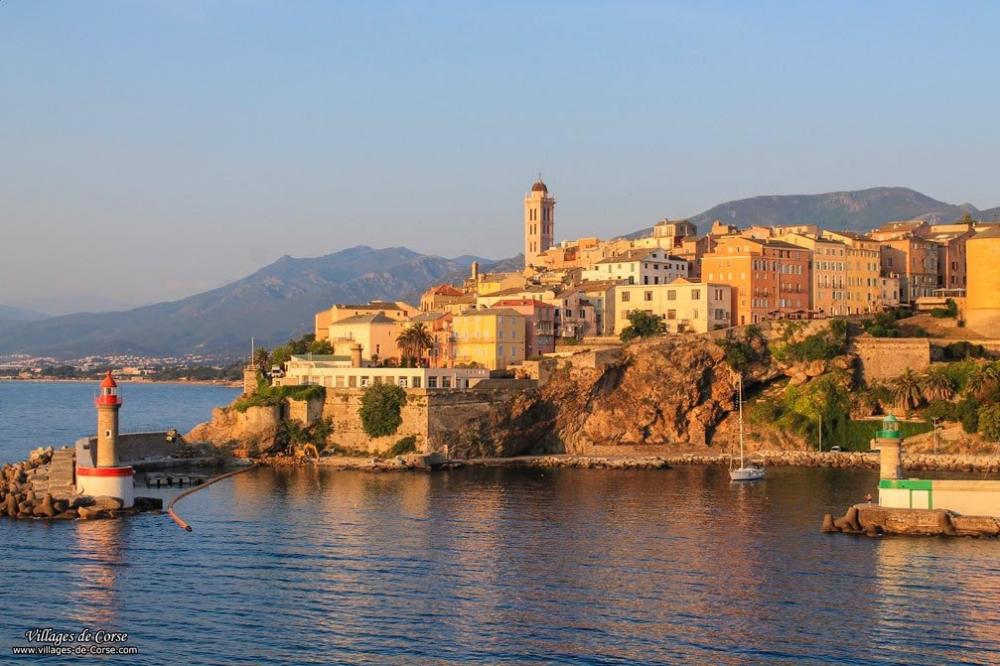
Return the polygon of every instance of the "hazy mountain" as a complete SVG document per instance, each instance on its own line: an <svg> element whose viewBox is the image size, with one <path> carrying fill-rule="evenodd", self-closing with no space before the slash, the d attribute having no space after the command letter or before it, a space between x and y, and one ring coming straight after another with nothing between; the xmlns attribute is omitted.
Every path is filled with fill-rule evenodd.
<svg viewBox="0 0 1000 666"><path fill-rule="evenodd" d="M56 316L84 312L103 312L130 309L136 307L136 303L130 303L97 295L78 294L73 293L27 298L8 299L7 304L40 313L44 316Z"/></svg>
<svg viewBox="0 0 1000 666"><path fill-rule="evenodd" d="M756 224L769 226L776 225L816 224L826 229L867 231L889 221L921 218L935 222L952 221L968 213L978 218L984 215L970 204L955 205L939 201L911 189L899 187L878 187L863 190L809 195L786 195L762 196L732 201L718 205L689 219L698 226L701 232L706 231L715 220L744 227ZM636 237L648 234L651 227L628 235ZM993 217L997 217L998 209L991 209ZM982 219L990 219L990 211L984 211L987 215Z"/></svg>
<svg viewBox="0 0 1000 666"><path fill-rule="evenodd" d="M457 260L419 254L405 248L376 249L360 246L313 259L285 257L245 278L219 288L176 301L160 303L120 312L74 314L33 322L0 325L0 353L21 352L65 357L89 354L126 353L158 355L241 353L254 335L259 343L269 345L312 330L314 312L337 303L366 302L372 299L416 299L424 289L451 276L468 274L470 257ZM479 259L485 271L493 262Z"/></svg>
<svg viewBox="0 0 1000 666"><path fill-rule="evenodd" d="M0 322L24 322L40 320L46 318L46 314L36 311L10 305L0 304Z"/></svg>
<svg viewBox="0 0 1000 666"><path fill-rule="evenodd" d="M1000 220L1000 206L980 211L978 218L983 221L993 221Z"/></svg>

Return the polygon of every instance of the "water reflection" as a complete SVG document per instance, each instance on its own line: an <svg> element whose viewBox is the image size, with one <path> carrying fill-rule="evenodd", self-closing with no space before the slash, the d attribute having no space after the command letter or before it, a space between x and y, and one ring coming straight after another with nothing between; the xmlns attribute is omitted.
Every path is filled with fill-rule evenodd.
<svg viewBox="0 0 1000 666"><path fill-rule="evenodd" d="M432 474L373 474L310 469L254 470L189 496L180 506L195 532L183 533L164 517L71 524L0 523L0 549L9 585L0 588L11 626L101 624L132 633L144 651L134 663L202 662L208 649L218 663L451 662L794 663L809 662L942 664L962 660L998 663L995 600L995 544L981 540L873 539L819 533L820 518L826 511L840 511L872 488L873 473L773 468L765 483L733 486L722 468L681 467L668 471L546 470L463 470ZM36 605L19 604L11 591L30 587L39 595ZM45 577L30 562L46 561Z"/></svg>
<svg viewBox="0 0 1000 666"><path fill-rule="evenodd" d="M127 529L126 520L100 520L96 521L79 521L72 524L76 541L74 551L74 565L70 568L72 589L70 595L73 601L70 607L69 617L81 627L115 627L119 609L119 574L124 564L124 553L123 536Z"/></svg>

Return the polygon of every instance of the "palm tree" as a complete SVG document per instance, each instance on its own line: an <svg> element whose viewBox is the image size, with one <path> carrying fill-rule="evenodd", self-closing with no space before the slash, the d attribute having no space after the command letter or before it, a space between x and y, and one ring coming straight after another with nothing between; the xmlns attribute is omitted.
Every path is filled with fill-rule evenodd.
<svg viewBox="0 0 1000 666"><path fill-rule="evenodd" d="M931 370L922 378L921 387L923 397L929 402L937 400L949 400L954 396L955 390L955 386L953 380L944 372L942 368L936 368Z"/></svg>
<svg viewBox="0 0 1000 666"><path fill-rule="evenodd" d="M415 353L415 357L418 362L422 358L424 351L433 348L435 340L433 336L424 323L418 322L410 327L413 339L413 346Z"/></svg>
<svg viewBox="0 0 1000 666"><path fill-rule="evenodd" d="M271 359L269 351L265 348L262 347L255 349L252 361L253 364L262 374L268 371Z"/></svg>
<svg viewBox="0 0 1000 666"><path fill-rule="evenodd" d="M434 341L433 337L426 327L425 323L419 322L408 327L397 336L397 341L404 363L408 360L412 360L414 364L418 364L424 350L433 347Z"/></svg>
<svg viewBox="0 0 1000 666"><path fill-rule="evenodd" d="M921 378L909 367L903 374L895 378L889 382L889 388L892 393L894 399L899 407L904 413L908 413L910 409L918 407L921 403L923 399L923 394L921 386Z"/></svg>
<svg viewBox="0 0 1000 666"><path fill-rule="evenodd" d="M994 363L986 363L979 366L969 374L965 388L966 393L979 399L983 399L1000 387L1000 368Z"/></svg>

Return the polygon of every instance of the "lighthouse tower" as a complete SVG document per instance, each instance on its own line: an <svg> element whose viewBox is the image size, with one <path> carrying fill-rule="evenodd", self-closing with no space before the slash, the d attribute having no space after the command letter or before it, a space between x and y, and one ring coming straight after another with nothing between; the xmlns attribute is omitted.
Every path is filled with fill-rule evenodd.
<svg viewBox="0 0 1000 666"><path fill-rule="evenodd" d="M88 465L86 461L77 460L77 487L81 493L93 496L110 496L122 499L124 509L130 507L134 504L133 470L132 466L120 466L117 453L118 435L118 415L122 402L118 394L117 384L109 370L100 386L100 394L95 399L97 415L96 455L92 458L97 465Z"/></svg>

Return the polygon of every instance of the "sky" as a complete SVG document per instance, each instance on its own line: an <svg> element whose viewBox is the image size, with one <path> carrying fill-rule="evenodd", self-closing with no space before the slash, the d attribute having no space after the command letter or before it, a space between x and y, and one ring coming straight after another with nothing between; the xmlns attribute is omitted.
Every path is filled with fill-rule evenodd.
<svg viewBox="0 0 1000 666"><path fill-rule="evenodd" d="M1000 2L558 2L369 2L238 0L0 0L0 302L28 304L69 295L135 304L178 298L237 279L284 255L317 256L355 245L404 246L429 254L509 257L522 250L522 197L540 172L557 200L556 238L620 235L663 219L690 216L728 200L764 194L814 193L889 185L908 186L946 202L1000 206L997 172L1000 52L994 47Z"/></svg>

